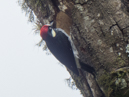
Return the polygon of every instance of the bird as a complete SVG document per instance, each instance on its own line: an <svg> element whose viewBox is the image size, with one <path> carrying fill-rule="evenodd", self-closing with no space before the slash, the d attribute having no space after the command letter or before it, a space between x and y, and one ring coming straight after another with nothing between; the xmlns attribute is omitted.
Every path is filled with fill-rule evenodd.
<svg viewBox="0 0 129 97"><path fill-rule="evenodd" d="M64 30L60 28L54 28L52 25L54 24L52 23L48 24L46 24L41 27L40 31L40 35L44 41L45 41L47 46L51 53L55 56L57 60L67 67L69 69L75 74L78 76L79 76L79 69L83 69L83 70L88 72L94 75L95 70L94 69L94 68L80 61L79 57L77 55L78 53L75 47L75 46L70 38Z"/></svg>

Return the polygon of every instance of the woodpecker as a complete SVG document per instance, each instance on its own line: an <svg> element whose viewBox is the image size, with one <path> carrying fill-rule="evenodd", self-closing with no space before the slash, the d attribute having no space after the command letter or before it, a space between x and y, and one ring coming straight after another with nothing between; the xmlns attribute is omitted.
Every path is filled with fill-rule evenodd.
<svg viewBox="0 0 129 97"><path fill-rule="evenodd" d="M82 69L89 72L90 73L94 75L95 70L94 69L94 68L80 61L80 59L76 56L77 52L76 49L74 52L74 49L75 47L70 38L65 32L63 29L59 28L54 28L53 29L52 24L47 24L43 26L42 27L40 31L40 35L44 41L45 41L48 48L53 55L64 65L71 70L74 74L79 75L79 73L78 69Z"/></svg>

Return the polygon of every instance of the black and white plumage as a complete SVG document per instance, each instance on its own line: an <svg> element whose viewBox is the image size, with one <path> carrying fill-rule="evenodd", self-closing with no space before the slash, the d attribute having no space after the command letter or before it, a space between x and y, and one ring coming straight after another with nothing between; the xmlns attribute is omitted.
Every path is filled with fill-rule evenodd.
<svg viewBox="0 0 129 97"><path fill-rule="evenodd" d="M41 28L40 33L40 34L44 41L45 41L48 48L55 57L64 65L68 68L74 73L77 75L79 75L78 69L82 68L83 69L93 74L94 74L94 69L91 67L81 62L77 56L76 57L77 52L75 49L75 51L73 50L75 47L68 35L65 32L65 31L59 28L55 28L54 30L51 26L52 25L45 25Z"/></svg>

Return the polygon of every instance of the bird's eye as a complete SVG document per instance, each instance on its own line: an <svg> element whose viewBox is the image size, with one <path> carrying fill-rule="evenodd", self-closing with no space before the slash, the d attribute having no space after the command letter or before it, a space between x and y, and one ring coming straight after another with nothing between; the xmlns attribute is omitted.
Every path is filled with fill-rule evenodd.
<svg viewBox="0 0 129 97"><path fill-rule="evenodd" d="M50 25L49 29L51 30L52 28Z"/></svg>

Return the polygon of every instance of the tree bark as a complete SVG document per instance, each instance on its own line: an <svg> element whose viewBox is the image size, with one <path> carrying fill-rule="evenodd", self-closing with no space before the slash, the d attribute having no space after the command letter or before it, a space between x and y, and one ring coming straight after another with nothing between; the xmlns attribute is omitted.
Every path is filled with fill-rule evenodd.
<svg viewBox="0 0 129 97"><path fill-rule="evenodd" d="M84 77L82 81L81 79L80 81L81 77L77 77L68 70L75 81L77 85L77 86L81 91L84 96L85 97L129 97L129 90L128 86L129 82L129 78L128 74L129 70L128 66L129 64L128 59L129 55L129 46L128 44L129 40L128 35L129 37L129 1L127 0L41 0L42 2L42 6L38 7L34 10L35 14L42 24L43 25L47 23L50 23L52 20L56 21L56 27L64 29L72 38L77 49L78 50L81 61L91 66L95 69L97 73L95 78L90 74L84 71L83 71L85 78ZM87 82L91 90L91 92L87 92ZM30 6L32 5L27 5ZM44 9L41 8L43 7Z"/></svg>

